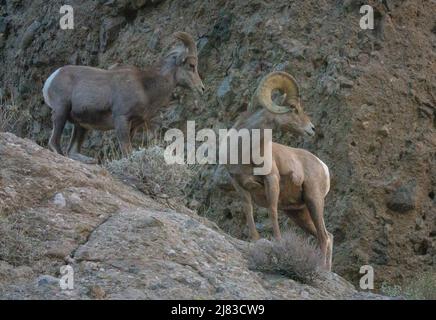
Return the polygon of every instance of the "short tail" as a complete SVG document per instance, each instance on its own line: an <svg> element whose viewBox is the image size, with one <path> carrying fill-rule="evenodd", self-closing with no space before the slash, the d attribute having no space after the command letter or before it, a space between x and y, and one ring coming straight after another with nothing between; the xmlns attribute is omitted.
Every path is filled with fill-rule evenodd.
<svg viewBox="0 0 436 320"><path fill-rule="evenodd" d="M51 108L52 108L52 106L50 100L49 91L50 87L52 84L52 82L59 72L61 68L59 68L54 72L53 72L45 82L43 88L43 95L45 103Z"/></svg>

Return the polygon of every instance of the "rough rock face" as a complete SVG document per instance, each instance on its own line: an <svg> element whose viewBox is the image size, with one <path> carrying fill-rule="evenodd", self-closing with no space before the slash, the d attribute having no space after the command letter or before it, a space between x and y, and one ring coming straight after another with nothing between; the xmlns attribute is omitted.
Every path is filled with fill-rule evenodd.
<svg viewBox="0 0 436 320"><path fill-rule="evenodd" d="M0 249L0 299L206 299L328 299L383 298L376 295L356 292L352 285L334 273L321 275L310 287L281 276L258 273L248 269L245 257L249 244L226 235L214 224L187 209L178 212L156 202L135 190L111 178L105 170L97 166L88 166L55 154L31 142L7 133L0 133L0 224L2 238L9 237ZM74 271L74 290L61 290L59 285L60 267L70 264ZM14 246L18 240L21 246Z"/></svg>
<svg viewBox="0 0 436 320"><path fill-rule="evenodd" d="M421 272L434 269L436 253L436 155L436 93L435 20L436 4L433 0L365 1L374 7L375 30L361 30L359 26L361 0L336 1L260 1L189 0L185 1L75 1L75 30L60 30L59 23L61 1L25 0L5 0L0 7L0 59L4 62L0 67L0 94L8 99L12 95L20 109L20 119L13 126L14 132L45 145L51 128L49 109L44 105L41 90L43 82L52 71L65 64L83 64L106 68L116 63L143 66L156 61L170 48L172 32L182 29L191 33L198 39L199 67L208 93L200 99L182 91L162 116L162 130L171 127L183 128L187 120L196 120L198 127L222 128L231 126L238 114L245 110L259 79L271 70L284 70L293 74L300 83L304 105L317 128L318 136L312 140L299 139L275 133L275 140L284 144L306 148L316 154L329 166L332 177L331 190L326 201L326 218L328 229L335 235L334 270L349 279L357 280L360 265L369 264L375 268L377 288L382 281L397 282ZM223 230L239 238L246 238L246 231L240 205L231 192L213 189L209 197L203 191L208 189L213 168L204 168L192 185L192 203L201 203L200 212L218 223ZM93 133L86 145L88 152L102 157L112 146L110 136ZM264 237L271 231L265 211L257 210L257 220ZM282 226L289 222L283 217Z"/></svg>

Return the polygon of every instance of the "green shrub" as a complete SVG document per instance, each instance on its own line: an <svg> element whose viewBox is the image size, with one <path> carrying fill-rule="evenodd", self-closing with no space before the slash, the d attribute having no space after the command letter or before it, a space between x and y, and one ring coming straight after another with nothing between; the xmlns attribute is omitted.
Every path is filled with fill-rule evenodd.
<svg viewBox="0 0 436 320"><path fill-rule="evenodd" d="M384 282L381 287L381 292L386 295L394 297L403 297L407 299L414 300L436 300L436 272L425 272L420 274L415 278L405 282L402 286L398 285L390 285Z"/></svg>

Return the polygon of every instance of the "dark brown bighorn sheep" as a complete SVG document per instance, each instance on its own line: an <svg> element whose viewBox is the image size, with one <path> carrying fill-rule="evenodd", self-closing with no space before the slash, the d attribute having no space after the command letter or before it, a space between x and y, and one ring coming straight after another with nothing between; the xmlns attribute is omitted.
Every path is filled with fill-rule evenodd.
<svg viewBox="0 0 436 320"><path fill-rule="evenodd" d="M130 66L114 68L107 70L83 66L65 66L58 69L46 80L43 90L44 101L52 110L53 131L49 141L49 146L51 150L62 154L60 142L62 132L67 120L74 124L73 132L67 153L70 158L94 164L95 160L80 154L81 147L88 129L107 130L115 129L123 154L129 153L131 149L131 140L137 128L141 126L155 116L161 107L167 105L176 86L186 87L203 93L205 89L197 69L197 51L195 42L189 34L182 32L178 32L173 35L183 43L183 47L179 47L169 52L165 58L156 66L147 68L143 70Z"/></svg>
<svg viewBox="0 0 436 320"><path fill-rule="evenodd" d="M330 188L329 168L312 153L302 149L288 147L277 143L272 143L272 164L270 173L265 175L255 175L252 170L257 166L252 162L248 164L232 164L226 165L235 189L243 196L244 206L250 237L255 240L260 238L254 223L252 201L262 207L268 208L273 227L274 237L279 240L281 236L278 221L278 210L283 211L304 230L317 238L327 269L331 269L333 237L326 229L323 216L324 210L324 199ZM248 111L240 117L233 128L237 130L244 129L269 129L278 128L287 132L291 131L301 135L306 134L311 136L315 134L313 125L301 106L298 84L292 76L284 72L273 72L262 79L252 99L251 108L262 106L263 108L257 111ZM272 93L277 89L286 95L280 106L272 100ZM267 149L263 142L259 144L260 154L264 154ZM232 150L241 154L241 144L238 150Z"/></svg>

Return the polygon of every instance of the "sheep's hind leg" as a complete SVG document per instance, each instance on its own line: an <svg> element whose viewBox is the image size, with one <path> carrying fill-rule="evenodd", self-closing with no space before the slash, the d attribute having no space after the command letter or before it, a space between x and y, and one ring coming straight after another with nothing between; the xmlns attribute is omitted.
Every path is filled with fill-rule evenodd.
<svg viewBox="0 0 436 320"><path fill-rule="evenodd" d="M329 271L331 271L331 257L332 245L331 241L333 240L326 229L323 216L324 208L324 199L316 194L312 194L309 192L310 188L306 188L305 193L305 201L307 206L314 225L316 229L317 233L317 237L319 245L325 264L325 268Z"/></svg>
<svg viewBox="0 0 436 320"><path fill-rule="evenodd" d="M292 219L296 224L308 234L313 236L317 239L317 231L314 225L307 207L305 207L301 209L293 209L287 210L285 211L288 217Z"/></svg>
<svg viewBox="0 0 436 320"><path fill-rule="evenodd" d="M329 239L329 243L327 249L327 267L330 271L332 267L332 261L333 247L334 237L332 233L328 232Z"/></svg>
<svg viewBox="0 0 436 320"><path fill-rule="evenodd" d="M95 164L97 163L96 159L89 157L86 156L80 153L81 147L82 144L85 138L87 131L88 130L78 124L74 124L73 132L71 138L70 143L68 149L68 156L72 159L85 163L90 164Z"/></svg>
<svg viewBox="0 0 436 320"><path fill-rule="evenodd" d="M265 191L268 203L268 209L273 228L273 235L276 240L281 240L281 234L278 221L278 203L280 191L279 179L276 175L271 175L266 177L265 182Z"/></svg>
<svg viewBox="0 0 436 320"><path fill-rule="evenodd" d="M316 228L310 215L310 213L307 207L296 210L287 210L285 211L288 216L300 227L306 232L314 237L318 238L318 233ZM333 234L327 231L328 238L329 240L327 246L325 264L326 262L326 269L331 270L332 262L333 238Z"/></svg>
<svg viewBox="0 0 436 320"><path fill-rule="evenodd" d="M59 112L53 111L52 115L52 119L53 127L51 136L49 140L48 146L52 151L62 155L63 154L60 143L61 143L61 136L67 119L67 115L66 112Z"/></svg>
<svg viewBox="0 0 436 320"><path fill-rule="evenodd" d="M123 154L124 157L127 157L131 152L132 148L130 139L131 125L130 121L125 117L123 115L122 117L118 117L114 119L115 125L115 132L120 144L121 150Z"/></svg>

